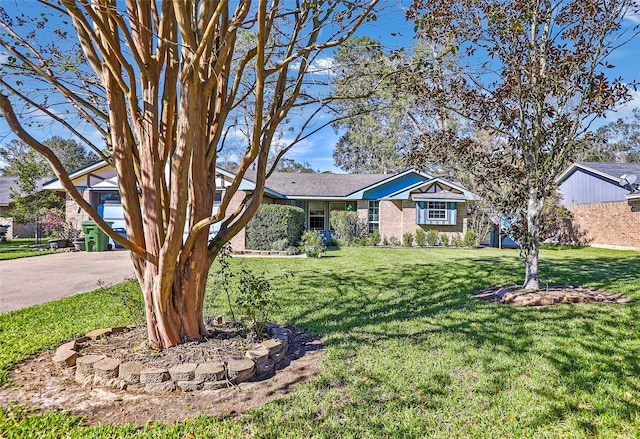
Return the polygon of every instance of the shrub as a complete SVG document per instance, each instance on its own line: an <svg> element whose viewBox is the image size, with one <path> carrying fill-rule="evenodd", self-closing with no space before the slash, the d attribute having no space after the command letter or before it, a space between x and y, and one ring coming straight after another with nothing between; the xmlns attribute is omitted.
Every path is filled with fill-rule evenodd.
<svg viewBox="0 0 640 439"><path fill-rule="evenodd" d="M390 245L388 238L385 236L382 242L384 246L386 246Z"/></svg>
<svg viewBox="0 0 640 439"><path fill-rule="evenodd" d="M271 204L260 206L254 217L249 223L246 228L247 248L259 250L271 250L277 241L281 241L286 239L287 243L284 248L288 245L295 245L299 243L301 237L305 227L305 215L302 209L294 206Z"/></svg>
<svg viewBox="0 0 640 439"><path fill-rule="evenodd" d="M406 232L408 233L404 233L402 239L402 245L405 247L411 247L413 244L414 239L414 235L410 232Z"/></svg>
<svg viewBox="0 0 640 439"><path fill-rule="evenodd" d="M474 230L470 229L468 229L465 234L464 237L464 245L468 247L474 247L478 245L478 241L477 236Z"/></svg>
<svg viewBox="0 0 640 439"><path fill-rule="evenodd" d="M336 238L346 245L350 245L356 237L357 231L358 216L357 212L349 211L330 211L329 221L331 226L335 231Z"/></svg>
<svg viewBox="0 0 640 439"><path fill-rule="evenodd" d="M420 228L416 230L415 235L415 240L417 245L423 247L421 246L425 246L426 242L426 235L425 231L421 228Z"/></svg>
<svg viewBox="0 0 640 439"><path fill-rule="evenodd" d="M367 241L367 245L372 246L377 246L381 241L381 236L379 231L375 229L368 237Z"/></svg>
<svg viewBox="0 0 640 439"><path fill-rule="evenodd" d="M309 257L320 257L321 253L324 252L325 248L323 241L323 236L321 232L317 231L311 231L311 230L304 233L301 238L300 243L301 247L304 251Z"/></svg>
<svg viewBox="0 0 640 439"><path fill-rule="evenodd" d="M463 247L464 243L462 236L458 233L455 234L451 236L451 244L456 247Z"/></svg>
<svg viewBox="0 0 640 439"><path fill-rule="evenodd" d="M339 248L340 247L340 243L338 241L335 236L331 236L331 238L326 244L327 247L335 247Z"/></svg>
<svg viewBox="0 0 640 439"><path fill-rule="evenodd" d="M273 242L271 248L272 250L279 251L284 251L289 245L288 240L285 238Z"/></svg>
<svg viewBox="0 0 640 439"><path fill-rule="evenodd" d="M449 236L447 233L441 232L443 233L440 233L439 237L441 245L446 246L444 247L449 246L450 240Z"/></svg>
<svg viewBox="0 0 640 439"><path fill-rule="evenodd" d="M389 239L389 244L392 246L400 246L400 242L399 239L394 236L391 236Z"/></svg>
<svg viewBox="0 0 640 439"><path fill-rule="evenodd" d="M427 232L426 237L427 244L430 246L436 246L438 243L439 235L438 237L438 232L432 229Z"/></svg>

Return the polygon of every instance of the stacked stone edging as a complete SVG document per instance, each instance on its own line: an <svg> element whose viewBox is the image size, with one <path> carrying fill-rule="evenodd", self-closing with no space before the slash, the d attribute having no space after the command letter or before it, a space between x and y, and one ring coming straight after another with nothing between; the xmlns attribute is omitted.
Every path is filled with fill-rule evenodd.
<svg viewBox="0 0 640 439"><path fill-rule="evenodd" d="M179 388L183 391L214 390L235 385L255 377L261 378L271 373L277 364L286 358L290 335L288 330L277 325L267 323L267 329L272 337L246 352L244 358L220 362L186 363L169 368L150 367L138 362L130 362L112 358L102 355L80 355L78 351L82 343L88 340L101 338L126 330L121 327L95 330L82 337L59 346L53 357L53 363L59 367L71 369L75 367L75 381L82 385L110 386L123 389L129 387L152 393L163 392L172 392Z"/></svg>

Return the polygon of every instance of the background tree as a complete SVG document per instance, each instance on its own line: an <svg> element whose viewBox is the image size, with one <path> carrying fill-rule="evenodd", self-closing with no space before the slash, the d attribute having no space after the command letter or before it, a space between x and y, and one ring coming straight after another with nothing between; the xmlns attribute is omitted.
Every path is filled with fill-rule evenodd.
<svg viewBox="0 0 640 439"><path fill-rule="evenodd" d="M28 13L14 19L0 12L0 45L9 56L0 74L0 107L11 129L21 139L45 157L69 194L111 238L131 251L133 263L144 295L148 333L151 344L158 350L206 334L202 311L208 268L223 245L246 225L262 201L269 150L278 127L293 107L315 101L311 93L301 93L309 67L322 50L335 47L348 38L362 22L370 18L376 0L345 2L334 0L315 2L247 0L232 3L225 0L152 2L104 0L92 1L62 0L60 4L43 0ZM25 125L19 109L29 106L44 114L81 139L112 164L117 172L127 231L126 239L113 231L76 190L57 156ZM226 125L241 102L251 102L250 137L232 183L228 186L216 214L212 216L217 159ZM228 207L249 167L256 164L255 192L234 211ZM106 148L91 143L68 117L59 117L61 107L78 117L104 137ZM207 234L211 225L221 221L219 233L209 243ZM246 30L250 44L236 45ZM62 27L64 22L72 24L73 30Z"/></svg>
<svg viewBox="0 0 640 439"><path fill-rule="evenodd" d="M274 171L278 172L301 173L315 173L315 172L309 163L305 161L301 163L289 158L284 158L279 160Z"/></svg>
<svg viewBox="0 0 640 439"><path fill-rule="evenodd" d="M347 172L362 173L382 173L402 170L405 166L404 156L411 141L411 123L407 115L410 97L397 89L391 79L396 63L394 57L384 52L382 45L377 41L365 36L352 38L337 50L334 61L334 94L341 99L332 104L332 109L341 117L332 125L336 132L341 134L334 151L333 156L336 166Z"/></svg>
<svg viewBox="0 0 640 439"><path fill-rule="evenodd" d="M525 262L525 289L539 289L538 260L540 240L540 218L545 199L553 193L555 179L569 164L582 145L591 122L629 97L629 89L619 80L610 81L605 72L610 65L606 60L613 50L634 36L637 31L622 25L626 15L637 13L638 5L632 0L528 0L516 2L497 0L415 0L407 16L416 22L419 35L437 49L438 61L419 59L413 69L414 89L424 103L436 103L468 120L491 140L486 142L472 136L450 131L440 134L422 133L420 146L415 151L414 159L432 157L433 152L464 165L485 197L490 197L493 205L509 216Z"/></svg>
<svg viewBox="0 0 640 439"><path fill-rule="evenodd" d="M0 168L0 172L5 176L14 176L25 175L25 166L28 166L32 175L36 177L55 177L55 174L44 157L36 152L24 142L16 139L14 139L0 148L0 160L4 165ZM79 143L71 139L65 139L55 136L41 143L48 148L59 158L62 165L66 171L72 172L99 161L100 157L95 153L82 147Z"/></svg>
<svg viewBox="0 0 640 439"><path fill-rule="evenodd" d="M636 163L640 162L640 121L637 117L630 120L626 120L620 119L609 123L599 128L595 131L594 135L588 142L584 151L580 152L577 158L577 161L600 162Z"/></svg>

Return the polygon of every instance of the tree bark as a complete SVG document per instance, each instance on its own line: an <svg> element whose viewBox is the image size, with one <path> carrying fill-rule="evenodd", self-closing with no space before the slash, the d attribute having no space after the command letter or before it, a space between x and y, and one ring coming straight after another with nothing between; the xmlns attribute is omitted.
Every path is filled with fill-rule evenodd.
<svg viewBox="0 0 640 439"><path fill-rule="evenodd" d="M525 264L525 280L522 288L529 290L539 290L539 276L538 267L540 243L540 218L544 202L544 198L539 196L538 191L534 188L530 188L527 209L527 233L524 241L522 250Z"/></svg>

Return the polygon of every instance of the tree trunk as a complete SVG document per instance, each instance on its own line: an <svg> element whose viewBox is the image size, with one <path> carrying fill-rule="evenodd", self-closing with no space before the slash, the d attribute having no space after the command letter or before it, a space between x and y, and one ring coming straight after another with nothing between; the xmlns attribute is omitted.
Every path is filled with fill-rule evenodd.
<svg viewBox="0 0 640 439"><path fill-rule="evenodd" d="M534 188L529 189L529 196L527 210L527 233L523 245L522 251L525 263L525 280L522 288L529 290L539 290L539 276L538 267L540 243L540 218L544 202L544 198L539 196L538 191Z"/></svg>
<svg viewBox="0 0 640 439"><path fill-rule="evenodd" d="M200 253L205 252L203 257L197 257L192 251L192 258L188 258L184 266L177 265L173 276L162 276L157 265L147 262L144 269L142 286L145 303L145 309L149 341L154 349L161 350L181 343L188 340L200 339L207 334L203 318L203 305L206 288L207 277L210 265L206 256L206 235L203 243L199 242L193 247ZM172 277L173 281L169 282Z"/></svg>

